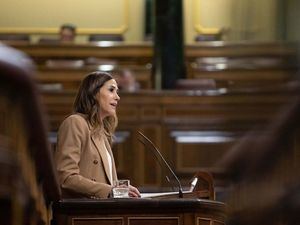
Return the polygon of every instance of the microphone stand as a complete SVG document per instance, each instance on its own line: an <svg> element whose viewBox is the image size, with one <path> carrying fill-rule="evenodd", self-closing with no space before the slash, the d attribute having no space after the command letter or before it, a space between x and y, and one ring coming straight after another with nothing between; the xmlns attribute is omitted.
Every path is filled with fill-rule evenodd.
<svg viewBox="0 0 300 225"><path fill-rule="evenodd" d="M178 190L179 198L183 198L183 192L181 184L178 178L170 166L162 155L158 149L149 138L147 138L144 134L139 131L138 132L139 134L144 140L138 139L141 142L146 146L144 147L149 147L156 157L160 156L159 157L164 163L168 169L174 177L178 184ZM144 141L145 140L146 140L146 142Z"/></svg>

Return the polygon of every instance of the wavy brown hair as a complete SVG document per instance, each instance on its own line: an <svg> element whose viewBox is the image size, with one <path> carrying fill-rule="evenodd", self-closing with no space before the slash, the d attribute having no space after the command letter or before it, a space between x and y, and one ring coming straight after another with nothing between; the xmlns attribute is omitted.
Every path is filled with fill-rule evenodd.
<svg viewBox="0 0 300 225"><path fill-rule="evenodd" d="M118 122L116 115L107 117L102 121L100 119L99 114L101 107L96 100L96 95L105 82L114 78L108 73L97 71L89 74L83 79L80 86L76 97L74 102L73 107L74 112L83 114L87 115L88 122L90 123L93 128L94 132L98 131L103 126L106 135L110 143L112 143L113 135Z"/></svg>

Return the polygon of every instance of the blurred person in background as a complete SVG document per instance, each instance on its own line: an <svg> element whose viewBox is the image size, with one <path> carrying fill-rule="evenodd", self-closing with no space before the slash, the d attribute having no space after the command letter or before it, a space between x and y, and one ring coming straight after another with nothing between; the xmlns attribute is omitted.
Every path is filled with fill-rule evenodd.
<svg viewBox="0 0 300 225"><path fill-rule="evenodd" d="M75 26L72 24L63 24L62 26L61 24L59 35L61 43L62 42L73 42L75 41L76 33L76 26Z"/></svg>
<svg viewBox="0 0 300 225"><path fill-rule="evenodd" d="M136 91L140 89L140 85L136 80L134 76L130 70L126 69L125 69L121 71L119 77L118 75L117 80L120 90L125 91L132 92Z"/></svg>

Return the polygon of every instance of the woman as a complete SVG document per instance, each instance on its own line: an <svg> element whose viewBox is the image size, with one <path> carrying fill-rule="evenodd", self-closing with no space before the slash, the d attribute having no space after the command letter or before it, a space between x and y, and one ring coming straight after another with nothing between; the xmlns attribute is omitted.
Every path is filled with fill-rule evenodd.
<svg viewBox="0 0 300 225"><path fill-rule="evenodd" d="M117 125L116 108L119 100L117 83L110 74L103 72L93 72L86 77L82 82L76 97L74 104L74 113L66 118L61 125L58 132L58 141L55 156L59 180L62 190L63 197L73 197L106 198L110 196L113 184L117 179L116 169L111 147L114 131ZM130 185L129 192L129 197L139 197L141 193L134 187Z"/></svg>

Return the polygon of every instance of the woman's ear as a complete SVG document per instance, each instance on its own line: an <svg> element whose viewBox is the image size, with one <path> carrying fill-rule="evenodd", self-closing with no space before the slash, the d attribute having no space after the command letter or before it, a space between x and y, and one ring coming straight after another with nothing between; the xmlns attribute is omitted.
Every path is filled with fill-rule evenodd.
<svg viewBox="0 0 300 225"><path fill-rule="evenodd" d="M98 98L99 100L100 91L99 91L93 96L96 101L97 101Z"/></svg>

